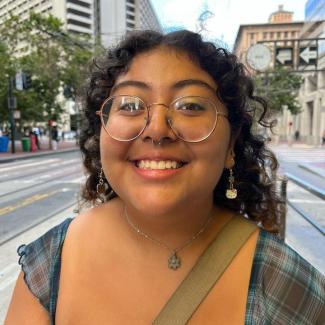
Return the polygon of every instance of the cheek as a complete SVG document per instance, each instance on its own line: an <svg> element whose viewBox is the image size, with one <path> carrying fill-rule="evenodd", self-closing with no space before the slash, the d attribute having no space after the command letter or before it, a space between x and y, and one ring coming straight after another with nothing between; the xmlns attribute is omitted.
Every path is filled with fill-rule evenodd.
<svg viewBox="0 0 325 325"><path fill-rule="evenodd" d="M102 132L100 136L100 146L101 162L104 173L107 180L112 186L115 182L115 179L120 176L123 172L124 164L122 163L127 161L127 156L128 144L116 141L111 138L107 135Z"/></svg>
<svg viewBox="0 0 325 325"><path fill-rule="evenodd" d="M215 140L210 142L212 143L207 143L207 145L204 149L203 146L197 153L197 157L201 157L200 158L201 163L197 164L197 166L200 170L199 174L201 179L209 189L213 190L219 181L222 174L224 170L227 156L228 148L228 141L219 141Z"/></svg>

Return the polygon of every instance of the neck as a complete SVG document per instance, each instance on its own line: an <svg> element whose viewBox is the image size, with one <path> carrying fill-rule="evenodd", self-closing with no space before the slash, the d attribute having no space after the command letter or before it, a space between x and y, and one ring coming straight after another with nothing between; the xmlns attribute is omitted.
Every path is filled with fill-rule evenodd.
<svg viewBox="0 0 325 325"><path fill-rule="evenodd" d="M206 202L203 204L198 202L186 207L186 209L175 209L172 211L166 211L166 213L160 213L158 210L144 213L144 212L129 205L124 205L123 212L126 222L135 235L145 237L144 234L156 240L164 243L172 248L176 248L184 244L188 240L192 238L200 232L199 236L203 236L209 227L214 215L217 214L217 208L213 207L212 200L210 202ZM137 228L139 230L137 234L135 233Z"/></svg>

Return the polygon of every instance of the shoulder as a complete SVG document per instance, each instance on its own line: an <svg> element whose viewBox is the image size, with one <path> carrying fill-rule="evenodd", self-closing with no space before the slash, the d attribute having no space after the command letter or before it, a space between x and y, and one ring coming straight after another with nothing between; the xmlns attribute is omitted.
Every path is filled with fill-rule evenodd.
<svg viewBox="0 0 325 325"><path fill-rule="evenodd" d="M48 311L49 309L49 299L51 276L52 272L50 271L54 268L56 261L59 257L68 227L73 219L69 218L58 225L54 227L34 241L27 245L22 245L18 248L17 252L20 257L19 260L19 264L21 265L24 276L24 280L27 286L32 293Z"/></svg>
<svg viewBox="0 0 325 325"><path fill-rule="evenodd" d="M251 278L251 292L256 297L250 297L251 303L258 307L259 311L263 310L264 316L266 315L273 321L277 323L304 324L315 324L321 319L325 319L325 279L323 275L291 248L275 236L265 231L261 231L256 248Z"/></svg>

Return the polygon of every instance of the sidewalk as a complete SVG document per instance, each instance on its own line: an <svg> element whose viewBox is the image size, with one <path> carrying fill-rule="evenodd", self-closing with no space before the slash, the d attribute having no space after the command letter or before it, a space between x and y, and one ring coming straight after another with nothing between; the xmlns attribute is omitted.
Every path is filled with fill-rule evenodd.
<svg viewBox="0 0 325 325"><path fill-rule="evenodd" d="M75 139L67 140L61 140L58 144L58 150L49 150L49 141L47 137L43 136L40 140L40 145L41 149L33 152L23 152L21 141L15 141L15 154L11 153L11 141L8 147L8 152L0 152L0 164L3 163L10 162L16 160L33 158L38 157L45 155L50 155L79 150L78 146Z"/></svg>

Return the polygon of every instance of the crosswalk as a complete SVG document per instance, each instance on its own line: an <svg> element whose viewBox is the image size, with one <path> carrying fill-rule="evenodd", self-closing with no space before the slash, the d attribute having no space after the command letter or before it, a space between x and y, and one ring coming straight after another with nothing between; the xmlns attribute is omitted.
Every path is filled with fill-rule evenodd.
<svg viewBox="0 0 325 325"><path fill-rule="evenodd" d="M299 148L284 146L272 146L270 149L275 153L277 157L280 161L291 162L304 163L302 162L309 163L325 163L325 147L321 148L311 148L305 147Z"/></svg>

